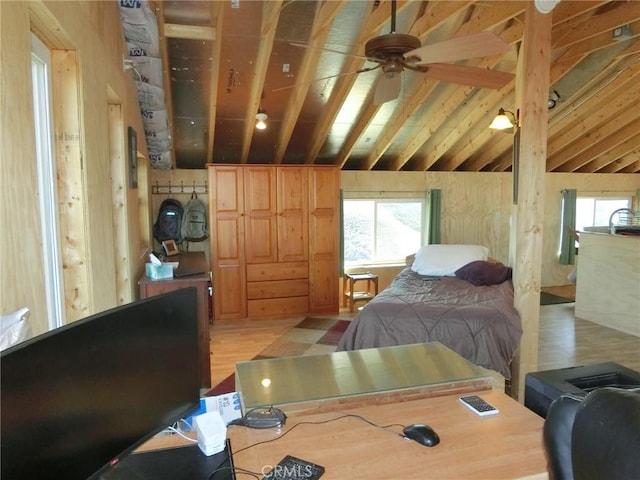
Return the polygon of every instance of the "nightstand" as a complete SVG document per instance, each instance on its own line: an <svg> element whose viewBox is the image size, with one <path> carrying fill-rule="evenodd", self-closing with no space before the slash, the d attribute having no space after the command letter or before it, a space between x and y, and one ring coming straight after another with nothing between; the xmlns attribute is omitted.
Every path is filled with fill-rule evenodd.
<svg viewBox="0 0 640 480"><path fill-rule="evenodd" d="M348 303L350 312L354 312L355 303L362 301L367 302L373 298L378 294L378 276L368 272L361 273L346 273L343 277L343 308ZM367 281L365 290L356 291L355 288L356 288L355 284L361 281Z"/></svg>

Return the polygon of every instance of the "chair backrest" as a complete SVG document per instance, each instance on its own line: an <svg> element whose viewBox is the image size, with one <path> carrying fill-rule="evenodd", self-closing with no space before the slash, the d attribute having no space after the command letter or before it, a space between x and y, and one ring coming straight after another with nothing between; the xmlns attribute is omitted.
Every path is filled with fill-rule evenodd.
<svg viewBox="0 0 640 480"><path fill-rule="evenodd" d="M640 389L630 389L610 387L602 387L584 395L566 394L554 400L548 411L543 430L543 438L549 473L549 480L594 480L598 479L617 480L625 480L638 477L640 470L640 395Z"/></svg>
<svg viewBox="0 0 640 480"><path fill-rule="evenodd" d="M586 397L577 410L572 432L572 460L573 472L575 480L594 479L625 480L640 477L640 389L625 389L604 387L597 389Z"/></svg>

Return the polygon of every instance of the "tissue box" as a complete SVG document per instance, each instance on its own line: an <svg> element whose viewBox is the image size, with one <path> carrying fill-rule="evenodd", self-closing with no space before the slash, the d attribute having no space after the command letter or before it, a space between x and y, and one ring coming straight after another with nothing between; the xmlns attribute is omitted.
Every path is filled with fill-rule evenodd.
<svg viewBox="0 0 640 480"><path fill-rule="evenodd" d="M150 263L146 263L146 267L145 269L147 277L153 280L166 279L173 278L173 269L172 265L168 265L164 264L159 265Z"/></svg>

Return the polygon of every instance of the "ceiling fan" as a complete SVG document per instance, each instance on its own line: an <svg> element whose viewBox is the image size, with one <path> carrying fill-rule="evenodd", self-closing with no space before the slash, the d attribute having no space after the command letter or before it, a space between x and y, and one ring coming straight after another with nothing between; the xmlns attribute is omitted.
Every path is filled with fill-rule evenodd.
<svg viewBox="0 0 640 480"><path fill-rule="evenodd" d="M395 32L396 24L396 0L391 0L391 33L381 35L368 40L365 45L365 57L355 56L377 64L373 67L364 68L351 73L356 74L381 69L383 74L378 80L374 93L374 103L378 105L398 98L402 84L402 73L405 69L420 72L434 79L465 85L488 88L501 88L514 78L514 74L476 67L441 62L449 62L504 53L511 47L493 32L485 31L444 41L429 45L422 46L420 40L414 36ZM354 56L350 54L334 50L322 49L331 52ZM310 48L303 44L292 43L292 45ZM318 80L336 77L335 75L330 77L324 77Z"/></svg>

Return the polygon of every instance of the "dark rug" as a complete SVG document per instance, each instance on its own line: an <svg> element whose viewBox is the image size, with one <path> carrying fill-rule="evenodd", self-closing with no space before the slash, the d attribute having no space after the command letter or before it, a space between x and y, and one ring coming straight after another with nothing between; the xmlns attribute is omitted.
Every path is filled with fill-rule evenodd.
<svg viewBox="0 0 640 480"><path fill-rule="evenodd" d="M563 297L545 292L540 292L540 305L550 305L555 304L572 303L576 300L569 298Z"/></svg>
<svg viewBox="0 0 640 480"><path fill-rule="evenodd" d="M308 317L287 332L253 358L253 360L258 360L291 356L333 353L343 333L350 324L350 320L339 320L326 318ZM235 376L232 374L210 390L205 396L212 396L235 391Z"/></svg>

